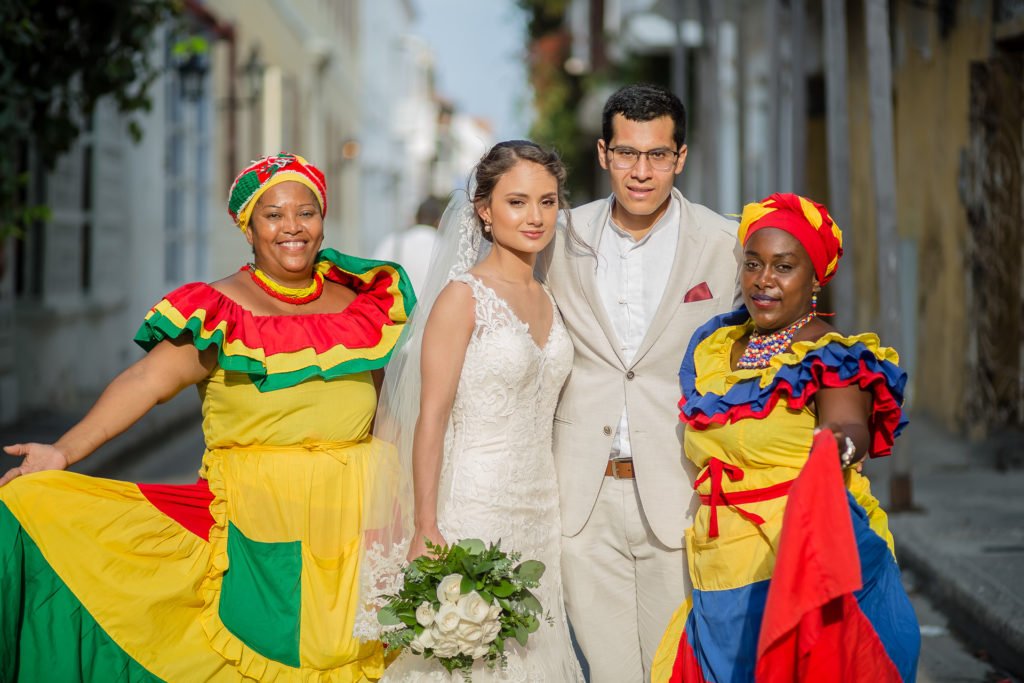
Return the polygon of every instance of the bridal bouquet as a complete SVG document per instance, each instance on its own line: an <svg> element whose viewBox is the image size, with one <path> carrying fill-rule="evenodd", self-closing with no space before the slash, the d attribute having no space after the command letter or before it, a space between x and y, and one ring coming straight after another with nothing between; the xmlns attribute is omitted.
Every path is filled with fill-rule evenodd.
<svg viewBox="0 0 1024 683"><path fill-rule="evenodd" d="M425 658L435 658L449 673L458 670L468 679L474 661L483 660L491 667L506 665L505 642L512 638L525 647L529 635L539 629L543 607L529 589L537 587L545 569L544 564L533 559L519 563L520 554L502 552L499 543L486 546L479 539L465 539L451 546L440 546L427 542L430 554L414 559L404 570L404 584L398 593L384 597L385 605L378 613L378 620L384 627L381 639L388 651L405 648Z"/></svg>

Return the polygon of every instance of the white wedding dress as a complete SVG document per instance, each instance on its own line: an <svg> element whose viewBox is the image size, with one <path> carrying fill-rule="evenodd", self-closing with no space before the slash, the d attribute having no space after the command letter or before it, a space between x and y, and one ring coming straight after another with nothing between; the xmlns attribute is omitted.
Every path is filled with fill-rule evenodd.
<svg viewBox="0 0 1024 683"><path fill-rule="evenodd" d="M475 329L468 346L446 435L438 498L438 527L448 543L475 537L487 542L501 541L502 550L521 552L523 560L536 558L547 566L539 588L534 591L553 623L542 622L539 630L530 636L526 649L514 641L505 643L509 661L504 671L477 662L472 673L472 681L551 683L584 681L572 648L563 603L560 564L560 516L552 450L553 416L559 392L572 366L573 346L556 309L546 343L540 348L531 336L528 327L493 290L468 273L452 278L471 286L475 302ZM404 652L385 672L384 681L435 681L462 683L459 672L449 675L437 662Z"/></svg>

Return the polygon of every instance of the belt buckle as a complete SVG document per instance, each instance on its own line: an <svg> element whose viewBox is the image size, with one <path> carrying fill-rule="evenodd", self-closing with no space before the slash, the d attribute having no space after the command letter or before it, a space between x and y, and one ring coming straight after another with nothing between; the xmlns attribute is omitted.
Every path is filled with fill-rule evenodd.
<svg viewBox="0 0 1024 683"><path fill-rule="evenodd" d="M623 464L631 462L631 459L613 459L610 461L612 464L612 475L614 480L628 479L628 477L623 477L619 475L618 463L622 463Z"/></svg>

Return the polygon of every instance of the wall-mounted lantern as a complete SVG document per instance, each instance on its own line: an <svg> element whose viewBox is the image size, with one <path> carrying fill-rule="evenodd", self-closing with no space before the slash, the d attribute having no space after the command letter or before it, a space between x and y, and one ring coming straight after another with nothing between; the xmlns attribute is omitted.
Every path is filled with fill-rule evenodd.
<svg viewBox="0 0 1024 683"><path fill-rule="evenodd" d="M258 47L253 47L247 61L241 65L242 89L241 99L250 107L254 106L260 99L263 89L263 80L266 67L259 55Z"/></svg>

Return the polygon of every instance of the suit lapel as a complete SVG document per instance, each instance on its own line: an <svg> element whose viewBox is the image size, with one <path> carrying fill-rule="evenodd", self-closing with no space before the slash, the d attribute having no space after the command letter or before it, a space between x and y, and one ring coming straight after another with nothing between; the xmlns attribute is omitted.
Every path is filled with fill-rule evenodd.
<svg viewBox="0 0 1024 683"><path fill-rule="evenodd" d="M615 355L620 365L625 368L626 362L622 354L621 343L613 327L598 290L596 275L595 260L589 256L573 258L580 290ZM594 219L587 226L581 226L580 237L594 249L598 243L601 233L608 219L610 203L606 202L605 207L595 215Z"/></svg>
<svg viewBox="0 0 1024 683"><path fill-rule="evenodd" d="M696 218L689 204L675 188L673 193L679 201L680 209L680 223L676 251L666 288L654 316L642 342L632 362L633 367L640 362L657 341L681 304L684 296L689 287L699 283L691 282L696 272L707 238L696 226Z"/></svg>

